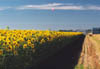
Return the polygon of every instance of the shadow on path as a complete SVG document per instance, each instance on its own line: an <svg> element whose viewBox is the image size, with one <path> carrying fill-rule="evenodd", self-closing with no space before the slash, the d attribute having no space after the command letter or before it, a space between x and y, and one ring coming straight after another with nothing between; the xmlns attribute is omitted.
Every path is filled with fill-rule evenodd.
<svg viewBox="0 0 100 69"><path fill-rule="evenodd" d="M82 49L82 45L84 41L84 36L81 36L81 37L69 45L68 45L65 47L60 51L47 59L43 62L41 62L39 66L38 65L37 69L74 69L74 68L77 63Z"/></svg>

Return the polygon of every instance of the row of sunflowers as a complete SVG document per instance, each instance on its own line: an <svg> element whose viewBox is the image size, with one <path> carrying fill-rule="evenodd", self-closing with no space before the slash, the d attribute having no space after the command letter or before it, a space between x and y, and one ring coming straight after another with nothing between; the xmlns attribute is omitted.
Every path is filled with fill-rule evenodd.
<svg viewBox="0 0 100 69"><path fill-rule="evenodd" d="M21 51L22 50L23 51L27 49L29 49L34 53L35 52L35 48L39 47L39 45L44 43L47 42L53 41L54 39L59 38L59 40L63 37L70 37L80 35L83 33L79 32L60 32L52 31L44 30L46 31L36 30L0 30L0 55L18 55Z"/></svg>
<svg viewBox="0 0 100 69"><path fill-rule="evenodd" d="M70 44L73 40L74 42L77 38L81 38L78 36L80 36L84 33L78 32L63 32L55 31L43 30L45 31L37 30L0 30L0 69L30 69L34 65L35 66L42 60L47 57L51 55L55 52L56 52L69 43Z"/></svg>

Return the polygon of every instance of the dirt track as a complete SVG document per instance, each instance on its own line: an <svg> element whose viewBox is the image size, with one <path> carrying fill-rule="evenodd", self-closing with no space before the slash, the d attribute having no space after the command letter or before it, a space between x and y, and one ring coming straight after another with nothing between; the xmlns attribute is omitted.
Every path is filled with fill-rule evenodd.
<svg viewBox="0 0 100 69"><path fill-rule="evenodd" d="M82 51L80 59L78 63L79 68L81 63L84 67L84 69L100 69L100 43L98 41L98 37L97 39L95 35L91 36L87 35L85 39L85 41L83 45Z"/></svg>
<svg viewBox="0 0 100 69"><path fill-rule="evenodd" d="M75 66L78 62L79 57L82 49L82 45L84 40L84 36L81 37L69 45L68 45L60 51L47 59L43 62L40 63L40 65L37 65L39 66L35 69L74 69Z"/></svg>

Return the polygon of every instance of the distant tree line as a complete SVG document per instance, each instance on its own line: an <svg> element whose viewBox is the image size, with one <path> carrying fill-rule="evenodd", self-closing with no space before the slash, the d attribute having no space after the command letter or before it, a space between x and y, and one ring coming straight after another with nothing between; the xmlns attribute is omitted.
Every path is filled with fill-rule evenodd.
<svg viewBox="0 0 100 69"><path fill-rule="evenodd" d="M6 26L6 30L9 30L11 28L8 26Z"/></svg>
<svg viewBox="0 0 100 69"><path fill-rule="evenodd" d="M58 30L61 32L73 32L73 30Z"/></svg>

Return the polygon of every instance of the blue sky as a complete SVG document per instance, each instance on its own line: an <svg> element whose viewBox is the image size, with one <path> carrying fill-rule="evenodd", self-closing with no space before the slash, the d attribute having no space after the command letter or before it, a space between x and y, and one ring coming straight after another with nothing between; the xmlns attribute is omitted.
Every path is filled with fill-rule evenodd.
<svg viewBox="0 0 100 69"><path fill-rule="evenodd" d="M100 4L100 0L0 0L0 28L4 29L7 25L8 26L12 29L39 29L44 30L49 29L53 30L66 29L86 29L95 27L99 27L100 25Z"/></svg>

